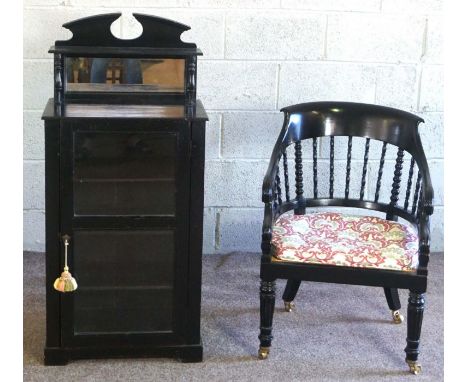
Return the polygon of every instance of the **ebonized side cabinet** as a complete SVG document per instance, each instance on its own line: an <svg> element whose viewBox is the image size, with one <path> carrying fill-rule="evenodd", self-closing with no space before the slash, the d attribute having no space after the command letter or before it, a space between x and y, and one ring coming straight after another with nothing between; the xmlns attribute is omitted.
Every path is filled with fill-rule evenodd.
<svg viewBox="0 0 468 382"><path fill-rule="evenodd" d="M174 357L186 361L201 361L200 316L202 230L203 220L205 112L201 101L196 101L196 62L201 52L195 44L182 42L179 36L190 27L169 20L140 14L133 15L143 26L143 33L134 40L117 39L110 31L111 24L120 17L119 13L87 17L63 25L74 34L70 40L56 42L49 52L54 54L54 99L50 99L44 111L46 167L46 279L47 319L45 363L51 365L66 364L70 359L112 357ZM54 281L66 265L66 254L69 268L78 284L77 290L62 293L54 288Z"/></svg>

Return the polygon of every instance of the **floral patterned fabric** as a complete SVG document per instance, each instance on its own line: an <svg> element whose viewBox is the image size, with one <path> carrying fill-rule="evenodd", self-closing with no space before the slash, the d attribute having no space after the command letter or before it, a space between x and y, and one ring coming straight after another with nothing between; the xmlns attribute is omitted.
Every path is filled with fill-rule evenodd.
<svg viewBox="0 0 468 382"><path fill-rule="evenodd" d="M355 216L329 212L323 213L300 215L282 215L274 225L272 240L274 256L278 259L285 261L355 267L375 268L402 271L414 271L418 263L418 236L413 228L399 223L369 216Z"/></svg>

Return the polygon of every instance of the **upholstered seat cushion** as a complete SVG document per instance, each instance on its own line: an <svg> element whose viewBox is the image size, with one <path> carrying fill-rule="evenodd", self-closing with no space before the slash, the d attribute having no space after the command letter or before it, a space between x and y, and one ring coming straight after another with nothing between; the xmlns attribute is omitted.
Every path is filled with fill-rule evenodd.
<svg viewBox="0 0 468 382"><path fill-rule="evenodd" d="M273 253L276 258L284 261L354 267L375 268L402 271L414 271L418 263L418 235L412 227L395 222L371 216L356 216L330 212L301 215L282 215L274 225L272 239Z"/></svg>

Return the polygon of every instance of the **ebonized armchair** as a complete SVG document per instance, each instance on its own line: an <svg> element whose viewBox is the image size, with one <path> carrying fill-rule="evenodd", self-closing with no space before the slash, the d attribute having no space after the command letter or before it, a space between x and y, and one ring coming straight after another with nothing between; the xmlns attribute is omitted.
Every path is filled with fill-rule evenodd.
<svg viewBox="0 0 468 382"><path fill-rule="evenodd" d="M265 205L262 233L262 257L261 262L259 359L268 358L272 337L272 323L275 301L275 279L288 279L283 296L286 311L290 311L302 280L383 287L395 323L402 323L398 289L409 289L406 358L411 373L417 374L422 370L418 362L420 335L424 309L430 247L429 217L433 212L433 191L427 162L418 131L419 122L425 122L418 116L396 109L375 105L339 102L316 102L295 105L283 108L284 124L274 147L267 172L263 182L262 199ZM352 207L361 213L366 208L366 216L333 212L317 212L321 207ZM295 190L291 192L288 169L294 166ZM392 173L392 179L384 176L384 171L388 166ZM312 157L306 160L302 150L307 147L304 153ZM399 217L405 220L406 225L397 221ZM339 153L338 141L343 144ZM390 185L384 189L386 179ZM395 156L388 160L393 150ZM322 155L318 157L318 146Z"/></svg>

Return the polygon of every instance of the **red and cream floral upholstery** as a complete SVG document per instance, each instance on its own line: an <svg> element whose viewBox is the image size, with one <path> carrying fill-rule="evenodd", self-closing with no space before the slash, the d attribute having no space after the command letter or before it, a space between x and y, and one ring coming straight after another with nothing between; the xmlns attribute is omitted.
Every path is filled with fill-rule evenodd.
<svg viewBox="0 0 468 382"><path fill-rule="evenodd" d="M339 266L374 268L402 271L412 271L416 269L418 262L418 237L416 231L411 227L395 222L382 219L377 217L345 215L339 213L327 212L302 215L282 215L274 225L272 240L274 257L283 261L332 265Z"/></svg>

